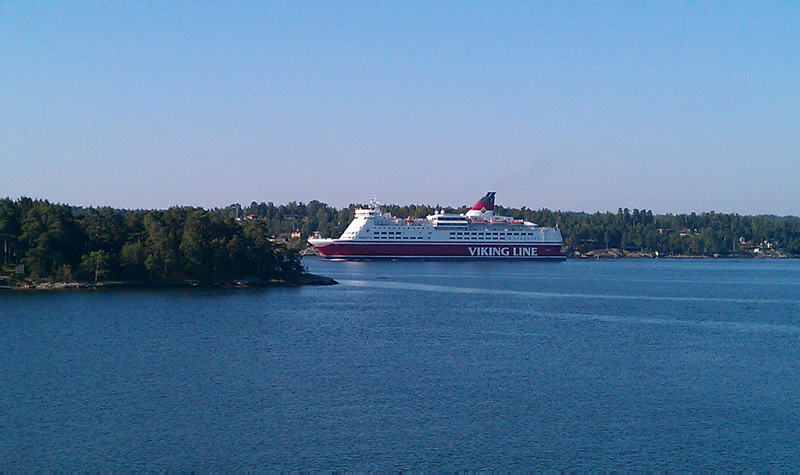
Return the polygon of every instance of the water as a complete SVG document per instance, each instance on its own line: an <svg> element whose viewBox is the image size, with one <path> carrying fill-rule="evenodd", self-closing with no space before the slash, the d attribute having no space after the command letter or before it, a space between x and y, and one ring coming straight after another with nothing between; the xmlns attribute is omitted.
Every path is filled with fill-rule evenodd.
<svg viewBox="0 0 800 475"><path fill-rule="evenodd" d="M800 260L650 260L537 262L337 262L309 260L310 270L336 278L342 285L329 287L225 290L0 292L0 469L127 470L195 469L466 470L497 469L800 469Z"/></svg>

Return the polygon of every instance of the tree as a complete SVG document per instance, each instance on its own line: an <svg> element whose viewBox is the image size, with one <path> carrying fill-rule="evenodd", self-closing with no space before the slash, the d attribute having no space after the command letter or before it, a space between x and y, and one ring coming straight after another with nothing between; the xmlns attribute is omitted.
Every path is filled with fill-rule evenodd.
<svg viewBox="0 0 800 475"><path fill-rule="evenodd" d="M2 259L3 266L11 265L12 257L16 257L17 243L17 238L20 233L20 206L9 198L5 198L0 201L0 242L2 242L3 261Z"/></svg>
<svg viewBox="0 0 800 475"><path fill-rule="evenodd" d="M105 251L100 250L98 251L91 251L90 253L83 256L80 265L81 271L86 275L91 275L94 281L98 282L101 277L107 277L111 269L111 262L112 258L110 254Z"/></svg>

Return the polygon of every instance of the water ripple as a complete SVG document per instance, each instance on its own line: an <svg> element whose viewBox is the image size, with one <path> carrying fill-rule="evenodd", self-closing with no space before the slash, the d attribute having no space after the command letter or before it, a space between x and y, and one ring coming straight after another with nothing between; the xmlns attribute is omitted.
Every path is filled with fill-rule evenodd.
<svg viewBox="0 0 800 475"><path fill-rule="evenodd" d="M339 280L340 284L355 286L431 292L442 293L507 295L526 297L555 298L566 299L602 299L625 300L643 300L693 302L707 302L757 304L800 304L800 300L796 299L737 298L721 297L695 297L673 296L659 296L638 294L634 295L604 294L576 293L542 292L484 288L447 286L443 285L416 283L381 281L351 280Z"/></svg>

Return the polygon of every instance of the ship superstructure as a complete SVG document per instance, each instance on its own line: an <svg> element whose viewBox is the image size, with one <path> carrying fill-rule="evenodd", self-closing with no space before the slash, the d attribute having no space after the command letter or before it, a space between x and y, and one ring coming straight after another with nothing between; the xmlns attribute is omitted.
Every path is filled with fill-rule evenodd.
<svg viewBox="0 0 800 475"><path fill-rule="evenodd" d="M495 192L489 192L482 198L465 214L449 214L440 210L424 218L401 219L382 212L377 199L370 200L369 207L356 209L354 219L338 239L311 238L308 242L317 248L323 256L330 258L446 258L521 259L565 259L561 250L562 238L559 229L539 226L535 223L494 215Z"/></svg>

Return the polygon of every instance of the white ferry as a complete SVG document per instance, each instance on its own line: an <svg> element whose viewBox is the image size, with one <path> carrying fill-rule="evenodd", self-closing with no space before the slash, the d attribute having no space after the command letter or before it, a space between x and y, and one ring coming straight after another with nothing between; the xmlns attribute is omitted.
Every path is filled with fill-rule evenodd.
<svg viewBox="0 0 800 475"><path fill-rule="evenodd" d="M399 219L381 211L379 203L373 198L367 208L360 208L355 211L355 217L339 239L324 239L316 235L308 241L326 258L353 258L357 259L384 258L469 259L528 259L561 260L566 259L562 249L562 236L557 228L543 227L531 222L494 215L495 192L489 192L474 205L466 214L449 214L439 211L422 219Z"/></svg>

